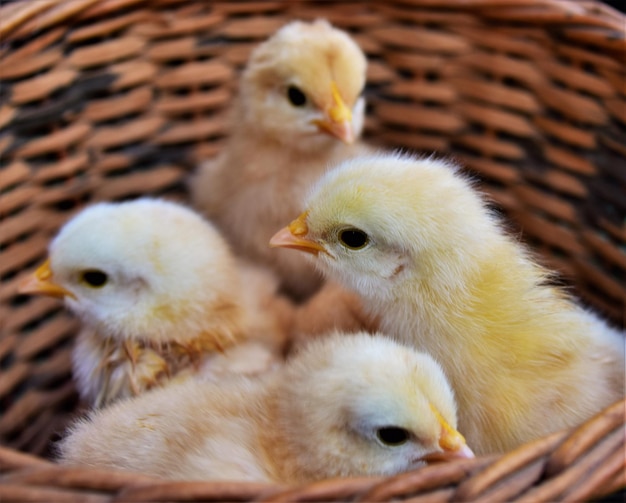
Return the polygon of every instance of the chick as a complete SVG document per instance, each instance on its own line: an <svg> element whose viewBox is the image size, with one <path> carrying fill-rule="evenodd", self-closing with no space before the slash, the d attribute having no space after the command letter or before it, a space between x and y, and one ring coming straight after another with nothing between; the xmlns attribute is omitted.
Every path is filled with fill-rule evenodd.
<svg viewBox="0 0 626 503"><path fill-rule="evenodd" d="M322 285L322 278L313 266L296 254L268 250L267 242L278 227L292 215L300 210L305 191L332 165L369 149L358 141L364 121L364 100L361 95L365 84L366 59L359 47L346 33L335 28L322 19L311 23L297 21L287 24L253 52L241 79L238 101L234 105L230 138L217 159L202 164L190 184L192 204L214 221L237 253L269 267L277 274L285 291L301 301L312 294ZM352 297L345 302L357 302Z"/></svg>
<svg viewBox="0 0 626 503"><path fill-rule="evenodd" d="M525 248L506 234L481 197L451 163L433 159L421 159L395 154L381 154L350 160L327 174L313 190L304 213L273 237L270 245L304 250L323 271L361 294L368 309L379 315L382 330L430 354L441 363L455 391L459 408L459 427L479 454L506 451L530 440L585 421L597 411L624 396L624 337L579 305L562 290L548 285L549 273L534 262Z"/></svg>
<svg viewBox="0 0 626 503"><path fill-rule="evenodd" d="M74 424L59 445L60 461L66 464L129 470L171 479L256 481L278 483L303 483L337 476L390 475L424 465L427 461L474 457L456 426L456 410L453 394L439 365L428 355L419 353L380 335L335 333L326 338L314 340L289 359L283 368L256 378L238 376L219 384L191 380L156 390L92 413L89 417Z"/></svg>
<svg viewBox="0 0 626 503"><path fill-rule="evenodd" d="M81 319L83 326L73 350L74 374L81 397L95 407L105 405L118 398L136 395L152 387L197 371L220 369L219 374L228 369L229 347L246 339L261 339L269 352L282 344L281 302L272 298L277 282L266 273L253 271L248 265L240 269L224 240L211 224L189 209L174 203L147 198L125 203L101 203L88 207L65 224L49 247L49 259L21 286L21 292L63 297L67 307ZM243 356L239 349L233 356L236 361ZM267 365L271 360L268 354L264 357Z"/></svg>

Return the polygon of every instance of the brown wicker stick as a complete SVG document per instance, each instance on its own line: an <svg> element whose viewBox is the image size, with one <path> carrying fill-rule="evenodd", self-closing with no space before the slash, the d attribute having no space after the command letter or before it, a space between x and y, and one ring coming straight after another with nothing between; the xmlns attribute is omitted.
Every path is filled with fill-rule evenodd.
<svg viewBox="0 0 626 503"><path fill-rule="evenodd" d="M92 489L100 491L119 491L131 486L156 482L156 478L144 476L140 474L131 474L124 472L68 467L53 464L49 466L40 465L32 469L25 469L2 476L2 483L27 486L31 487L38 486L54 486L62 488L69 488Z"/></svg>
<svg viewBox="0 0 626 503"><path fill-rule="evenodd" d="M427 502L444 501L555 501L559 499L575 500L621 487L613 484L602 487L614 474L623 473L626 468L624 456L624 419L614 412L626 403L620 402L597 416L591 421L565 438L562 432L520 448L508 454L436 465L390 478L339 479L324 481L288 490L265 484L218 482L168 482L141 475L90 469L56 466L34 457L15 453L7 449L0 449L0 465L10 470L0 477L0 495L10 496L17 501L31 501L38 497L57 497L77 501L77 496L62 489L74 489L93 501L221 501L228 500L247 501L260 499L264 501L385 501L398 498ZM544 472L551 456L577 437L584 436L589 430L602 431L609 423L613 426L611 435L600 438L593 449L571 465L562 467L562 472L552 479ZM607 460L604 473L592 480L584 478L594 467L603 460ZM538 473L543 470L544 481L539 482Z"/></svg>
<svg viewBox="0 0 626 503"><path fill-rule="evenodd" d="M456 496L460 501L470 501L480 497L494 486L501 483L508 477L517 477L519 469L533 475L530 480L531 484L538 479L539 473L535 470L548 453L552 451L566 436L567 432L559 432L520 447L504 455L498 462L493 464L476 476L462 482L457 491Z"/></svg>
<svg viewBox="0 0 626 503"><path fill-rule="evenodd" d="M0 26L0 37L4 38L18 27L22 26L31 19L45 11L51 8L56 4L54 0L49 2L24 2L12 4L7 4L0 9L0 15L4 22ZM56 0L57 3L64 0Z"/></svg>
<svg viewBox="0 0 626 503"><path fill-rule="evenodd" d="M482 494L470 498L465 501L470 501L484 503L499 503L505 501L515 501L519 495L539 481L543 468L543 459L539 459L511 471L506 478L497 481ZM454 502L454 495L452 499Z"/></svg>
<svg viewBox="0 0 626 503"><path fill-rule="evenodd" d="M130 488L122 491L111 501L118 502L129 502L186 501L250 501L269 493L279 491L279 487L266 484L223 482L206 483L202 482L158 482L153 484Z"/></svg>
<svg viewBox="0 0 626 503"><path fill-rule="evenodd" d="M31 487L19 485L5 484L0 484L0 500L11 502L28 502L39 503L43 502L76 503L105 503L111 500L108 496L90 492L71 490L60 490L53 487L49 488Z"/></svg>
<svg viewBox="0 0 626 503"><path fill-rule="evenodd" d="M607 481L606 485L602 486L601 485L595 486L585 493L584 491L585 499L589 500L619 492L624 492L626 487L626 470L617 470L616 475ZM606 470L603 468L599 470L592 476L588 477L585 483L593 483L596 477ZM618 458L618 454L616 452L616 464L621 463L622 457ZM602 487L602 490L594 490L596 487ZM587 487L584 488L586 491Z"/></svg>
<svg viewBox="0 0 626 503"><path fill-rule="evenodd" d="M141 4L146 4L148 0L101 0L101 1L89 7L77 14L76 19L79 20L87 20L97 18L106 19L106 16L114 16L122 12L122 13L134 7L141 7ZM144 12L150 13L150 10L145 10Z"/></svg>
<svg viewBox="0 0 626 503"><path fill-rule="evenodd" d="M622 401L615 404L607 409L602 413L576 430L551 456L546 468L546 473L550 475L561 472L565 466L572 464L576 459L587 451L601 439L609 433L614 431L623 432L623 426L626 421L626 402Z"/></svg>
<svg viewBox="0 0 626 503"><path fill-rule="evenodd" d="M381 481L383 477L365 477L363 478L337 479L326 480L310 484L306 486L296 488L269 495L258 501L275 503L282 502L326 501L339 500L352 500L355 495L362 494Z"/></svg>
<svg viewBox="0 0 626 503"><path fill-rule="evenodd" d="M534 501L555 501L559 499L565 494L570 493L577 494L577 482L583 479L586 474L592 473L594 468L602 463L607 463L603 466L608 468L609 473L604 475L595 481L597 489L602 489L602 483L616 473L617 469L625 470L626 466L623 462L624 450L624 443L623 439L624 433L623 428L622 431L617 430L611 435L603 439L584 457L579 460L567 470L541 485L541 487L528 492L519 501L526 503ZM620 453L622 457L621 467L611 462L613 453Z"/></svg>
<svg viewBox="0 0 626 503"><path fill-rule="evenodd" d="M0 474L10 470L14 470L31 467L47 467L51 465L51 463L39 457L24 453L15 450L0 446Z"/></svg>
<svg viewBox="0 0 626 503"><path fill-rule="evenodd" d="M43 30L48 27L53 26L72 18L76 14L93 5L101 0L73 0L69 2L62 0L55 0L51 3L53 7L45 11L39 16L31 20L19 27L16 31L9 34L9 38L20 38L28 35L32 32Z"/></svg>

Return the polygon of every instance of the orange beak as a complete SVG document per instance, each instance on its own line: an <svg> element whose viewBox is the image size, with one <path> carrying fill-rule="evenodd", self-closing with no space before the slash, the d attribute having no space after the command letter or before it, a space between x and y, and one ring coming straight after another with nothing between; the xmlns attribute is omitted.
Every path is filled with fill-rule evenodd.
<svg viewBox="0 0 626 503"><path fill-rule="evenodd" d="M18 288L18 292L22 294L37 294L61 298L68 296L76 298L74 294L52 281L53 274L50 268L50 261L48 259L31 275L26 278L20 285Z"/></svg>
<svg viewBox="0 0 626 503"><path fill-rule="evenodd" d="M354 142L355 136L352 124L352 113L343 100L340 94L336 83L331 81L332 106L325 111L325 118L313 120L313 122L321 131L336 137L345 143L350 144Z"/></svg>
<svg viewBox="0 0 626 503"><path fill-rule="evenodd" d="M325 248L317 242L307 238L308 231L308 227L306 222L307 212L304 212L287 226L277 232L271 239L269 243L270 247L279 247L295 249L317 255L321 252L326 252Z"/></svg>
<svg viewBox="0 0 626 503"><path fill-rule="evenodd" d="M443 451L429 454L423 457L422 460L429 462L448 461L454 459L467 459L475 457L474 453L467 445L464 437L458 431L451 427L435 407L430 405L431 408L441 426L441 431L439 439L439 445Z"/></svg>

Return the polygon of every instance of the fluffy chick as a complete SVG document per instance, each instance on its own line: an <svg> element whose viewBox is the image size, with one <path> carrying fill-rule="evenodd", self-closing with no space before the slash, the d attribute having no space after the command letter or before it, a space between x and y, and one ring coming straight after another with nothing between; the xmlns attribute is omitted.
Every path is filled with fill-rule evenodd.
<svg viewBox="0 0 626 503"><path fill-rule="evenodd" d="M382 330L434 356L443 366L457 396L459 411L459 426L479 454L506 451L542 435L577 424L624 395L624 337L575 302L563 290L547 285L548 272L536 264L522 245L508 236L470 183L448 162L391 154L381 154L348 161L326 175L313 191L303 214L272 238L272 245L304 250L322 270L361 294L370 310L379 315Z"/></svg>
<svg viewBox="0 0 626 503"><path fill-rule="evenodd" d="M81 319L83 326L73 351L74 374L81 397L94 406L101 406L121 397L132 396L172 378L203 370L224 372L228 367L229 347L247 338L278 342L283 338L281 320L272 305L276 281L268 275L250 268L240 269L224 240L213 226L191 210L174 203L146 198L126 203L99 203L86 208L64 225L49 247L49 258L21 287L22 292L62 297L67 307ZM244 354L239 350L231 356L237 360Z"/></svg>
<svg viewBox="0 0 626 503"><path fill-rule="evenodd" d="M267 242L278 227L299 210L306 190L332 165L366 150L364 145L356 142L363 126L364 100L361 95L365 84L366 59L359 47L346 33L333 27L327 21L319 20L311 23L296 21L286 25L253 51L241 79L238 99L234 105L230 138L217 159L202 164L190 184L192 204L215 222L237 253L268 266L277 273L286 292L300 299L306 298L321 286L322 276L305 260L296 254L268 250Z"/></svg>
<svg viewBox="0 0 626 503"><path fill-rule="evenodd" d="M453 394L439 365L430 357L403 346L385 337L362 333L351 335L336 333L326 338L314 340L278 370L255 379L242 376L218 384L193 381L154 390L137 398L116 403L112 407L97 411L72 426L59 448L61 462L103 468L125 469L155 476L176 479L259 481L278 483L301 483L338 476L390 475L420 466L433 459L474 457L456 428L456 410Z"/></svg>

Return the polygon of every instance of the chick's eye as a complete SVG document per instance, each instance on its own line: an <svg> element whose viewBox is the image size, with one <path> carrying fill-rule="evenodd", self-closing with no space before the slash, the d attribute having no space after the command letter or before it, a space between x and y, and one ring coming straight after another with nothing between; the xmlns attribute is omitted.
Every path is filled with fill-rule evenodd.
<svg viewBox="0 0 626 503"><path fill-rule="evenodd" d="M359 229L352 228L343 230L339 233L339 241L345 246L351 249L360 249L367 245L369 238L367 234Z"/></svg>
<svg viewBox="0 0 626 503"><path fill-rule="evenodd" d="M376 430L376 434L378 439L384 444L388 446L398 446L406 443L409 439L410 434L406 429L398 427L392 426L385 426L387 427L382 427Z"/></svg>
<svg viewBox="0 0 626 503"><path fill-rule="evenodd" d="M88 285L92 287L97 288L104 286L108 280L108 275L102 271L94 269L92 270L86 270L81 273L81 280Z"/></svg>
<svg viewBox="0 0 626 503"><path fill-rule="evenodd" d="M307 99L305 94L297 87L293 85L290 85L287 90L287 94L288 98L292 105L300 107L306 104Z"/></svg>

